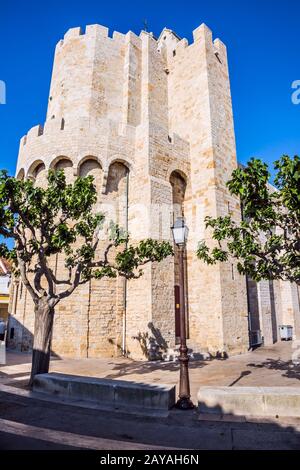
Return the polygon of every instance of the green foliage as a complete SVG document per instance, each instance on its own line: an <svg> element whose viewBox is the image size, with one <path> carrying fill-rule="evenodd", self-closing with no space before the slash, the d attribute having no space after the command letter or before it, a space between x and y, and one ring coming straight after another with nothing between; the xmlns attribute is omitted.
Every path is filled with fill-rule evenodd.
<svg viewBox="0 0 300 470"><path fill-rule="evenodd" d="M285 155L273 164L276 171L275 181L276 189L269 184L270 176L267 165L258 159L251 159L246 168L238 168L233 172L231 180L227 183L230 193L240 199L243 213L243 220L238 224L229 216L216 218L206 217L206 228L211 229L212 237L218 246L210 250L204 241L199 242L197 253L198 258L208 264L214 264L219 261L226 261L231 257L238 260L237 266L240 273L250 275L254 280L269 279L280 279L300 283L300 158L296 155L293 159Z"/></svg>
<svg viewBox="0 0 300 470"><path fill-rule="evenodd" d="M129 279L141 276L141 271L137 271L138 267L150 261L160 261L173 252L169 243L146 240L139 243L136 247L128 246L129 237L127 233L112 222L109 228L110 233L108 243L101 256L99 232L103 229L104 215L93 213L93 207L97 199L96 189L91 176L77 178L73 184L67 184L63 171L50 170L48 174L48 184L46 188L37 187L32 180L19 180L8 176L6 171L0 172L0 234L5 238L13 238L15 242L14 248L10 250L5 244L0 244L0 255L12 260L16 275L20 274L35 303L46 297L53 307L62 299L71 294L77 286L93 278L124 276ZM58 279L50 266L49 259L57 254L63 254L68 275L63 279ZM66 289L57 294L56 285L65 285ZM42 281L43 277L47 282L47 288Z"/></svg>
<svg viewBox="0 0 300 470"><path fill-rule="evenodd" d="M159 242L151 239L147 239L140 242L136 247L130 246L121 252L116 255L116 267L119 272L125 275L129 278L136 277L135 273L135 269L149 261L161 261L168 256L173 254L173 250L171 246L168 242ZM138 278L142 273L142 271L139 271Z"/></svg>

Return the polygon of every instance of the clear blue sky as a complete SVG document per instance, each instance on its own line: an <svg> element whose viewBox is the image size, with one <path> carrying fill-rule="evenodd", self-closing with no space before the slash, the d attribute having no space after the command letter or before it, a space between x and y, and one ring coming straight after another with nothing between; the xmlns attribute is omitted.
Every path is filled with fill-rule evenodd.
<svg viewBox="0 0 300 470"><path fill-rule="evenodd" d="M213 31L214 37L220 37L228 46L238 157L243 164L252 156L259 156L270 164L283 153L300 154L300 105L293 105L291 101L291 83L295 80L300 80L300 47L299 32L300 0L230 0L158 1L154 0L121 2L116 0L110 2L86 0L82 1L53 0L44 2L27 0L21 1L0 2L0 79L7 83L7 105L0 105L0 168L7 168L14 174L20 137L32 126L44 122L45 118L54 49L57 42L68 28L98 23L107 26L111 29L126 33L129 29L138 34L143 27L143 19L147 18L149 29L157 36L164 26L174 30L179 35L191 41L191 31L204 21Z"/></svg>

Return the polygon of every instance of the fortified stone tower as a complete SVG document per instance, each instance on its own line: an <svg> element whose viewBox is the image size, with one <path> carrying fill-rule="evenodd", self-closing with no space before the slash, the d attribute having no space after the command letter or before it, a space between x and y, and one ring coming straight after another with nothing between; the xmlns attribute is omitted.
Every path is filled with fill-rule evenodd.
<svg viewBox="0 0 300 470"><path fill-rule="evenodd" d="M203 24L193 32L194 42L190 44L165 28L158 39L144 31L138 36L129 31L126 35L114 32L111 38L106 27L92 24L83 33L80 28L70 29L56 47L47 116L44 126L33 127L21 141L16 175L20 178L34 178L37 184L44 184L48 168L64 168L70 181L77 175L93 174L103 208L113 207L116 220L128 229L133 242L148 237L171 240L170 226L177 215L184 214L190 230L187 251L187 272L186 281L189 341L193 351L240 353L248 348L246 280L239 275L233 262L207 268L196 259L195 252L198 240L205 237L203 222L206 215L218 216L232 213L238 220L240 216L240 204L227 193L226 182L237 164L226 48L219 39L213 41L211 31ZM176 340L176 303L179 286L177 254L158 265L147 265L142 278L126 283L122 280L90 281L57 307L52 350L59 355L70 355L75 357L119 355L124 349L132 358L163 357L174 348ZM11 321L14 331L10 342L24 349L30 348L33 328L33 307L24 287L15 285ZM52 263L57 273L64 270L59 256Z"/></svg>

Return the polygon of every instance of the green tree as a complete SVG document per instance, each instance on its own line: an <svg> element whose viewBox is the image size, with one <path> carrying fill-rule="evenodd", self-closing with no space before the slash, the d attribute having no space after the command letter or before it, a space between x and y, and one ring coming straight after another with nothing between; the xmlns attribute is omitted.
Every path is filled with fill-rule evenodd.
<svg viewBox="0 0 300 470"><path fill-rule="evenodd" d="M104 277L114 278L119 275L129 279L137 278L142 275L141 266L152 261L160 261L174 252L168 242L159 242L151 239L143 240L135 246L128 244L128 235L116 225L111 226L109 240L102 251L98 234L103 229L104 215L92 212L97 198L92 176L78 177L73 184L66 184L64 172L50 170L48 174L48 184L45 189L37 186L30 180L21 181L9 176L6 171L0 172L0 236L14 239L14 247L10 250L6 244L0 244L0 255L12 260L14 276L19 276L32 298L34 305L35 318L32 363L30 383L31 385L36 374L48 372L49 368L51 341L55 308L58 303L72 294L77 287L93 278L100 279ZM59 253L64 257L66 273L62 278L56 275L51 266L50 258Z"/></svg>
<svg viewBox="0 0 300 470"><path fill-rule="evenodd" d="M223 217L213 218L209 217L205 218L206 225L212 232L212 237L216 242L216 246L210 249L204 241L200 241L196 255L207 264L214 264L219 261L223 262L232 257L237 259L237 268L241 274L246 274L256 281L263 279L273 280L278 279L286 280L300 284L300 158L296 155L293 159L285 155L274 163L275 175L274 181L275 187L269 185L270 175L267 165L258 159L251 159L246 167L236 169L227 185L231 194L240 198L242 209L242 221L237 224L230 215Z"/></svg>

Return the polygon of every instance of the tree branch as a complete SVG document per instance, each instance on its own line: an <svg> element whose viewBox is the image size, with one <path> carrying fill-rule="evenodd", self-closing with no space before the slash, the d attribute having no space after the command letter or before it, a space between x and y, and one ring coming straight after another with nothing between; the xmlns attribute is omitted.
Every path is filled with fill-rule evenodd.
<svg viewBox="0 0 300 470"><path fill-rule="evenodd" d="M28 290L32 298L36 304L39 299L39 297L32 286L28 279L26 271L26 264L20 255L19 251L17 249L17 255L18 265L23 283Z"/></svg>

